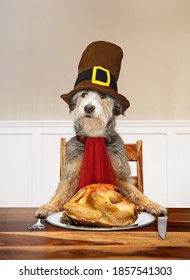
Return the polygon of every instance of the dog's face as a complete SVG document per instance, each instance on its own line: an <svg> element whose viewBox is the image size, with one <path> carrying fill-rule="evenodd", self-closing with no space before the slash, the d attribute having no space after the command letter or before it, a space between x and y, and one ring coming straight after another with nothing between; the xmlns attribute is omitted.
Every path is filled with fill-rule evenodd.
<svg viewBox="0 0 190 280"><path fill-rule="evenodd" d="M107 124L112 117L123 113L123 108L117 100L112 98L105 94L99 93L96 91L88 90L84 90L75 94L72 99L70 106L70 111L74 110L74 123L83 128L83 132L87 135L93 137L97 137L104 136L104 131Z"/></svg>

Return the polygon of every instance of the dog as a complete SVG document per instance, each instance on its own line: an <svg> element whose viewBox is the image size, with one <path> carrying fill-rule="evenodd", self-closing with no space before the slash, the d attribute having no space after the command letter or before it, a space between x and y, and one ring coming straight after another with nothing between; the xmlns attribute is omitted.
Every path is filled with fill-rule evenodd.
<svg viewBox="0 0 190 280"><path fill-rule="evenodd" d="M70 139L67 143L66 156L66 160L63 180L59 184L54 196L47 204L43 205L36 211L35 216L39 218L44 218L56 212L62 211L64 203L76 193L80 176L85 146L85 144L79 141L77 136L88 137L104 137L108 139L107 144L107 149L111 162L117 184L122 195L128 198L141 208L140 209L155 215L162 215L166 214L166 209L162 206L150 200L134 186L134 182L130 179L130 169L127 157L124 148L124 142L116 131L115 128L117 115L124 114L123 106L117 99L109 95L92 90L83 90L78 92L73 96L69 105L70 111L74 113L74 127L76 134L76 136Z"/></svg>

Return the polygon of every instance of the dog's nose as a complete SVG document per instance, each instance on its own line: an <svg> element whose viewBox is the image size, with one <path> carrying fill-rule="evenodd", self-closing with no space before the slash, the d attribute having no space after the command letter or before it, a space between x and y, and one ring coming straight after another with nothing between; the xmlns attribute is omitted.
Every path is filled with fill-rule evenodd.
<svg viewBox="0 0 190 280"><path fill-rule="evenodd" d="M95 110L95 106L93 105L88 104L88 106L87 104L84 108L85 112L90 114L91 113Z"/></svg>

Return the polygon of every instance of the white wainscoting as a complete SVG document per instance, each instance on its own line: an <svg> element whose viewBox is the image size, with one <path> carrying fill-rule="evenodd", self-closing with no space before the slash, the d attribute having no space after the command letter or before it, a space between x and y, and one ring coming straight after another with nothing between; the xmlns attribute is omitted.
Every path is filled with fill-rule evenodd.
<svg viewBox="0 0 190 280"><path fill-rule="evenodd" d="M47 202L54 193L59 180L59 145L61 136L68 139L74 135L73 126L72 121L51 122L47 121L43 122L27 122L20 121L16 122L0 122L0 207L27 207L38 206ZM117 130L126 143L131 143L139 139L143 139L144 186L145 194L151 199L166 206L181 207L190 206L190 121L117 121ZM131 171L135 172L133 166Z"/></svg>

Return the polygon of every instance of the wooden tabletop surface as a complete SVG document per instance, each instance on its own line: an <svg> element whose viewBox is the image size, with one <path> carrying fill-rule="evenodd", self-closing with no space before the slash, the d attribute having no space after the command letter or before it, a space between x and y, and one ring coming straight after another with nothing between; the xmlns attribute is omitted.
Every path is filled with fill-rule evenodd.
<svg viewBox="0 0 190 280"><path fill-rule="evenodd" d="M157 219L153 224L140 228L130 230L118 231L83 231L64 229L52 226L45 221L43 221L46 227L43 231L30 231L26 228L37 220L34 218L35 208L0 208L0 260L29 259L68 259L82 259L100 259L104 260L115 259L139 259L137 260L148 259L156 260L175 259L190 259L190 208L170 208L168 212L168 229L166 239L162 240L158 235L157 228Z"/></svg>

